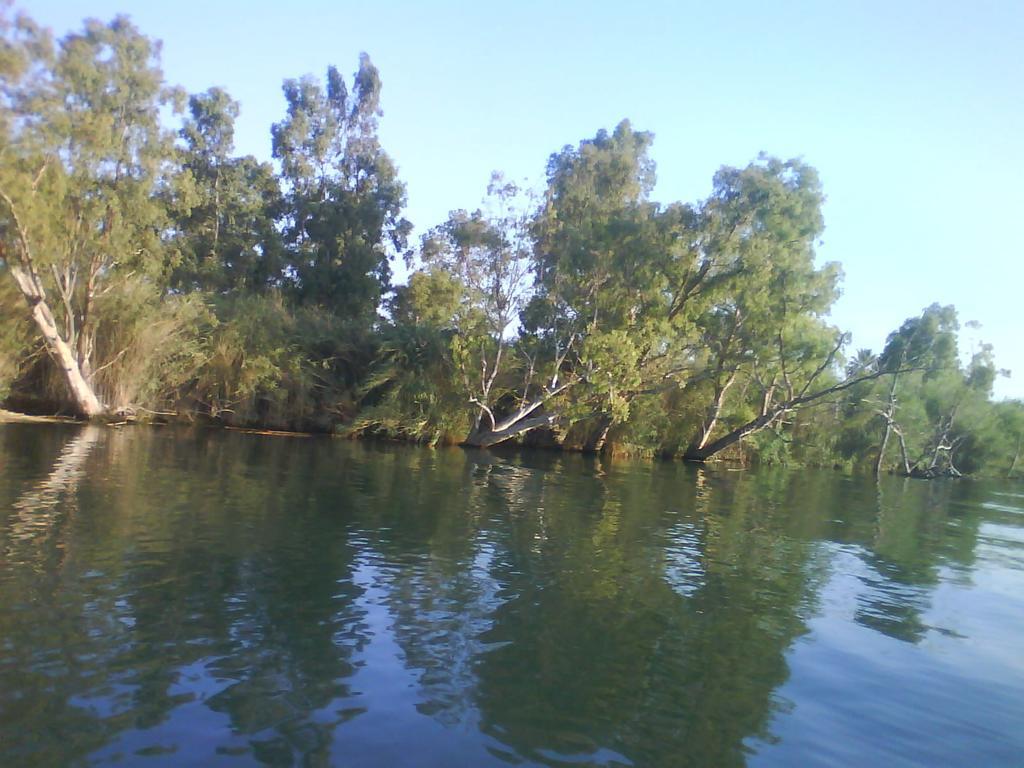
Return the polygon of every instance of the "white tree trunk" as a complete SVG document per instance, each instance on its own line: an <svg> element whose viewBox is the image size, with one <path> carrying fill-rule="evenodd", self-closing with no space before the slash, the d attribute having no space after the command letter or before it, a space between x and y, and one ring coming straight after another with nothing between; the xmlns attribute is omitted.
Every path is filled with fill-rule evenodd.
<svg viewBox="0 0 1024 768"><path fill-rule="evenodd" d="M89 419L95 419L106 415L106 409L99 400L90 384L83 375L79 361L70 346L61 335L52 312L47 303L41 286L35 276L8 260L8 268L29 305L32 317L43 337L48 351L60 369L67 383L72 402L79 414Z"/></svg>

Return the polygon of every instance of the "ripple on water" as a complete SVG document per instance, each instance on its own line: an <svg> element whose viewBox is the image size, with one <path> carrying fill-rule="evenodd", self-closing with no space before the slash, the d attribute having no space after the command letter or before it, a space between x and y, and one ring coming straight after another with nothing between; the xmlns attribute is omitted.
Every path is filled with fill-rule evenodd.
<svg viewBox="0 0 1024 768"><path fill-rule="evenodd" d="M1012 765L1024 751L1024 665L1018 647L1024 631L1021 495L1004 486L873 483L827 473L715 472L671 465L603 465L577 457L536 454L520 457L358 445L343 441L281 441L238 435L137 430L50 433L28 454L21 450L39 431L11 436L0 426L0 499L12 500L0 513L0 762L5 765L130 764L162 765L345 764L357 766L540 765L660 766L823 765Z"/></svg>

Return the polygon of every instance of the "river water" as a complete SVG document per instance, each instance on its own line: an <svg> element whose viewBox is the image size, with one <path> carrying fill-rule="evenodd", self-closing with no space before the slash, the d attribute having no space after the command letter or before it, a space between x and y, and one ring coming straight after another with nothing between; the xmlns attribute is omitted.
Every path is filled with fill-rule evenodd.
<svg viewBox="0 0 1024 768"><path fill-rule="evenodd" d="M564 766L1024 766L1024 486L1004 483L855 478L827 471L739 471L542 453L503 455L199 430L5 425L0 427L0 764L7 766L115 765Z"/></svg>

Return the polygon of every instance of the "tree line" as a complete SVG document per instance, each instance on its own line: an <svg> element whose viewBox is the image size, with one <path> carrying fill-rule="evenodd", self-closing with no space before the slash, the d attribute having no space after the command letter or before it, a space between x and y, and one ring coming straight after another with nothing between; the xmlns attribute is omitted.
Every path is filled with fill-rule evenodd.
<svg viewBox="0 0 1024 768"><path fill-rule="evenodd" d="M271 128L274 164L235 154L233 133L240 106L220 87L190 95L163 82L158 45L121 16L106 24L91 20L59 41L24 14L0 15L0 395L16 408L65 410L89 418L199 418L237 425L325 431L487 447L510 441L588 451L613 450L683 457L857 465L921 476L974 472L1016 476L1024 428L1024 403L990 398L997 371L990 346L981 345L961 360L955 308L935 304L908 318L877 352L847 349L850 337L827 320L842 278L839 265L817 263L824 195L816 170L801 160L760 156L744 168L721 167L702 201L665 203L653 200L652 136L625 122L550 155L543 189L531 193L495 173L478 210L456 210L413 243L398 169L379 141L381 78L366 54L350 80L330 66L323 80L309 75L284 81L285 113ZM404 258L409 280L396 286L391 267Z"/></svg>

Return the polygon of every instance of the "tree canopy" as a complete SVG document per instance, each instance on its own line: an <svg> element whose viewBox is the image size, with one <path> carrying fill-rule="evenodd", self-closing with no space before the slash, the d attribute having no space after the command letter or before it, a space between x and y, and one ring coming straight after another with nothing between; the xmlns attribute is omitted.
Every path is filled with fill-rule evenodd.
<svg viewBox="0 0 1024 768"><path fill-rule="evenodd" d="M349 79L331 65L322 80L308 74L284 80L285 113L269 129L273 163L235 153L234 129L241 105L220 87L189 95L163 81L159 46L124 17L91 22L61 39L4 6L0 16L0 396L16 408L65 411L90 418L197 418L238 425L317 430L484 447L506 442L681 457L854 466L927 477L975 472L1019 476L1024 403L991 400L998 369L990 346L961 349L956 308L935 304L909 316L879 351L847 349L849 336L829 319L843 279L841 267L819 260L825 193L815 168L803 160L760 155L743 167L721 167L702 200L655 201L654 136L625 121L552 153L541 189L527 189L495 172L477 209L456 208L413 244L398 166L381 144L382 77L366 53ZM407 266L405 281L393 280L398 259Z"/></svg>

